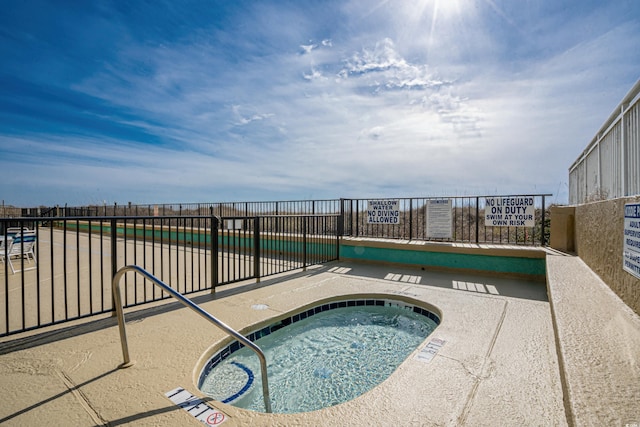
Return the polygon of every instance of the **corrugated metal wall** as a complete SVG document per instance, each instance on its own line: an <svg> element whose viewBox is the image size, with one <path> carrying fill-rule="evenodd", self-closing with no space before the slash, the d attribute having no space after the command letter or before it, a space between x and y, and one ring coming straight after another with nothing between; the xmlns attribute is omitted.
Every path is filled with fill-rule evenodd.
<svg viewBox="0 0 640 427"><path fill-rule="evenodd" d="M640 194L640 79L633 87L603 125L598 133L592 140L569 169L569 204L579 204L591 201L615 198Z"/></svg>
<svg viewBox="0 0 640 427"><path fill-rule="evenodd" d="M640 103L637 99L636 102L630 109L625 118L625 134L628 141L627 148L627 171L626 175L629 179L627 183L628 195L635 195L640 194Z"/></svg>

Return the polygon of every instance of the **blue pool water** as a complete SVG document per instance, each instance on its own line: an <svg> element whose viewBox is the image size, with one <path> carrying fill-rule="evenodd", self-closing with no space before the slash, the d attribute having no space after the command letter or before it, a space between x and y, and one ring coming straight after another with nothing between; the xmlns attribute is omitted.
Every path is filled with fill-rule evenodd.
<svg viewBox="0 0 640 427"><path fill-rule="evenodd" d="M293 316L249 336L266 354L272 410L276 413L292 413L312 411L348 401L364 393L383 381L430 335L439 322L439 317L419 307L386 300L361 300L326 304ZM253 352L234 343L217 354L207 365L202 373L199 386L204 393L217 400L250 410L264 412L259 359Z"/></svg>

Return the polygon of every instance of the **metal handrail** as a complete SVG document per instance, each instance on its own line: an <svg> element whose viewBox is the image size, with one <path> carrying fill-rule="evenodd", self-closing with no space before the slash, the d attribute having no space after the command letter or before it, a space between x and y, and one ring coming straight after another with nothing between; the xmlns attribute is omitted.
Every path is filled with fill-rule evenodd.
<svg viewBox="0 0 640 427"><path fill-rule="evenodd" d="M213 316L153 275L137 265L130 265L120 268L116 273L112 282L112 287L118 321L120 335L124 362L118 367L125 368L132 366L135 362L130 360L125 327L125 322L119 284L121 278L127 271L134 271L140 273L179 301L184 305L197 313L233 337L256 353L260 361L261 367L263 395L266 412L271 413L271 404L269 394L266 358L262 350L255 344L230 327Z"/></svg>

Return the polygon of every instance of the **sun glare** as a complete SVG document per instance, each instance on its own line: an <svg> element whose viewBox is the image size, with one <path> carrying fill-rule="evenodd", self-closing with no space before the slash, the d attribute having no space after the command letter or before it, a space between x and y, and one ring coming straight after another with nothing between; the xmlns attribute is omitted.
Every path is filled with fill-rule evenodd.
<svg viewBox="0 0 640 427"><path fill-rule="evenodd" d="M431 20L429 34L428 45L432 47L435 35L439 28L440 27L446 27L448 22L453 19L459 17L462 13L459 0L424 0L423 5L423 13L426 12L431 14ZM474 0L469 0L466 2L470 3Z"/></svg>
<svg viewBox="0 0 640 427"><path fill-rule="evenodd" d="M460 4L460 0L426 0L426 4L432 4L434 12L434 17L438 16L441 19L447 19L459 15L463 12ZM471 3L473 0L467 0L466 3Z"/></svg>

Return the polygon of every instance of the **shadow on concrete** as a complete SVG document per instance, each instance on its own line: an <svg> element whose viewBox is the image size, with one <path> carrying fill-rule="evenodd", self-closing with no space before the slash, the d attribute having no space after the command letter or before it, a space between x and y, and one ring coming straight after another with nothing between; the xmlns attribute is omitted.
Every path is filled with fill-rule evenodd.
<svg viewBox="0 0 640 427"><path fill-rule="evenodd" d="M42 332L29 331L14 339L10 337L3 337L4 342L0 342L0 355L8 354L12 352L48 344L109 328L114 328L114 334L118 334L118 322L114 312L92 316L42 328ZM255 279L220 286L216 290L216 294L211 294L211 289L184 295L197 305L272 285L283 281L327 271L331 267L321 266L316 268L275 275L266 280L256 283ZM127 323L134 323L143 319L186 308L179 302L169 297L162 300L142 304L125 309L125 318ZM154 307L147 307L152 303Z"/></svg>
<svg viewBox="0 0 640 427"><path fill-rule="evenodd" d="M113 369L80 384L75 384L69 381L65 381L66 390L48 398L0 419L0 425L29 412L43 405L54 401L70 394L80 394L85 400L86 398L82 390L82 388L92 383L100 380L118 371L118 369ZM100 422L95 426L111 426L124 425L160 414L181 410L180 406L175 405L171 405L166 407L156 409L129 416L114 420L109 420L103 419L101 415L97 412L94 413L93 419ZM214 400L208 397L198 398L203 402L211 402Z"/></svg>
<svg viewBox="0 0 640 427"><path fill-rule="evenodd" d="M506 297L548 302L546 281L521 278L507 277L494 274L486 274L430 270L426 268L413 268L394 265L386 265L350 262L337 262L327 268L332 273L358 277L370 277L374 279L386 280L394 283L420 287L427 286L481 295Z"/></svg>
<svg viewBox="0 0 640 427"><path fill-rule="evenodd" d="M0 425L1 425L19 416L27 413L43 405L56 400L69 394L81 392L82 387L106 377L116 372L117 368L106 372L96 377L77 385L72 383L68 384L65 382L67 390L57 394L35 404L0 419ZM106 421L99 425L111 425L111 423Z"/></svg>
<svg viewBox="0 0 640 427"><path fill-rule="evenodd" d="M199 305L207 302L266 287L288 280L316 275L323 273L330 273L361 278L369 278L412 287L432 287L487 296L517 298L548 302L546 282L492 275L474 274L458 272L431 271L425 268L411 268L394 265L385 265L365 263L334 261L324 265L314 266L307 269L275 275L257 282L253 279L219 286L214 295L208 290L186 295L190 300ZM101 314L102 318L95 320L82 319L73 321L73 326L50 326L47 331L0 343L0 356L15 351L35 347L108 328L114 328L114 334L117 334L117 320L114 314ZM180 302L168 299L146 304L156 304L152 307L142 308L143 305L127 309L125 316L127 323L134 322L180 309L184 307Z"/></svg>

